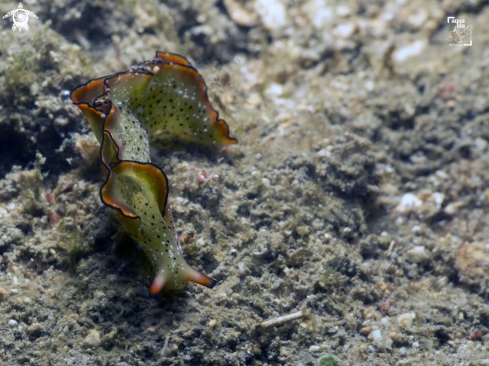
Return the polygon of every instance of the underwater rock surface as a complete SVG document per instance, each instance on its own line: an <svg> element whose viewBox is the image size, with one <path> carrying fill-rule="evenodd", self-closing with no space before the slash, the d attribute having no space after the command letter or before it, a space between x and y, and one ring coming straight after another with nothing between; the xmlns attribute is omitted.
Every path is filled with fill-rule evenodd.
<svg viewBox="0 0 489 366"><path fill-rule="evenodd" d="M59 365L348 365L489 364L488 350L489 332L488 275L489 131L487 62L489 9L482 1L335 3L318 0L288 1L173 1L153 2L88 0L80 2L38 0L22 3L39 18L29 18L29 31L12 31L10 19L1 19L0 58L0 290L0 359L6 364ZM177 234L188 264L218 281L213 289L190 285L183 291L150 298L148 292L153 272L141 249L118 226L98 197L104 179L97 162L98 144L85 119L69 99L69 91L87 80L126 70L142 60L150 60L158 49L185 55L205 78L210 99L241 144L223 149L204 149L158 135L151 142L150 159L171 177L169 191ZM449 15L463 20L472 27L472 47L450 47L447 37L454 27L446 22ZM0 13L5 14L19 4L1 2Z"/></svg>

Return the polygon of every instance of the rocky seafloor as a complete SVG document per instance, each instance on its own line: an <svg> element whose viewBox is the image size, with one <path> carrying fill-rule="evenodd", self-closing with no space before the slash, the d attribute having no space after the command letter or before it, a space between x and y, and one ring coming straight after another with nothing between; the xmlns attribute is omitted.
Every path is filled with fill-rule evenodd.
<svg viewBox="0 0 489 366"><path fill-rule="evenodd" d="M39 17L30 19L28 32L12 31L10 19L2 19L0 36L0 364L4 365L489 365L489 210L489 8L484 1L326 1L320 0L118 1L26 0L22 5ZM90 79L125 70L134 64L152 58L156 49L183 54L204 76L213 104L240 142L225 151L155 140L151 159L167 173L170 185L170 202L187 262L220 282L212 290L191 283L183 292L148 297L153 273L140 248L128 239L116 236L112 212L100 202L99 190L104 178L97 157L98 145L84 117L69 100L69 91ZM472 47L449 47L450 15L472 26ZM1 15L17 7L16 2L1 2ZM273 320L291 314L293 319Z"/></svg>

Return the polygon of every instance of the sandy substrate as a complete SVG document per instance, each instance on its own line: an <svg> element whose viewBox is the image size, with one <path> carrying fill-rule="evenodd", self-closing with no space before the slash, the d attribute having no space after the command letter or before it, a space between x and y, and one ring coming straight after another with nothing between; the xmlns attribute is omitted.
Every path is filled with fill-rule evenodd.
<svg viewBox="0 0 489 366"><path fill-rule="evenodd" d="M259 0L247 1L110 1L26 0L24 6L39 17L29 19L29 32L12 32L10 22L3 18L0 42L0 265L0 359L4 365L489 365L489 227L489 80L488 76L489 8L481 1L404 1L348 2ZM69 99L69 91L87 80L128 69L133 64L153 58L156 49L183 54L204 75L212 102L240 143L225 150L204 148L180 142L153 140L152 160L169 175L170 201L187 262L220 282L213 290L192 284L180 293L164 293L156 299L148 297L153 272L141 249L118 231L110 209L101 204L98 191L104 179L97 158L98 144L83 116ZM450 47L450 15L472 26L472 47ZM0 14L14 9L18 4L1 2Z"/></svg>

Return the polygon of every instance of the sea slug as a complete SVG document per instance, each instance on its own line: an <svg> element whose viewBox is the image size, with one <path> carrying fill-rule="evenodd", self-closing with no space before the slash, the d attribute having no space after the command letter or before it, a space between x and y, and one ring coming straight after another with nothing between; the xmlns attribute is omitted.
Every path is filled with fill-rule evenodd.
<svg viewBox="0 0 489 366"><path fill-rule="evenodd" d="M100 196L103 203L116 211L115 215L125 231L141 246L157 271L150 289L151 294L157 294L164 287L168 289L182 289L188 280L212 288L217 282L194 269L184 261L180 244L175 234L173 220L168 201L168 179L162 169L151 163L149 136L156 131L165 131L192 143L218 145L236 144L237 140L229 136L229 128L213 108L208 98L206 86L202 77L185 58L175 54L158 51L154 60L141 63L127 71L92 80L74 89L71 93L72 102L78 106L88 120L92 129L100 144L100 162L106 179L100 190Z"/></svg>

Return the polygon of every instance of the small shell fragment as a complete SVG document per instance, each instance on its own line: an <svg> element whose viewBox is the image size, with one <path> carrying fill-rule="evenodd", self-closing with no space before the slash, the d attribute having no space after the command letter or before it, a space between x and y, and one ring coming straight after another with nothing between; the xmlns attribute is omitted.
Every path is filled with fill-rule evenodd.
<svg viewBox="0 0 489 366"><path fill-rule="evenodd" d="M404 329L409 329L411 328L413 324L413 320L415 317L415 313L405 313L398 316L397 321L399 326Z"/></svg>

